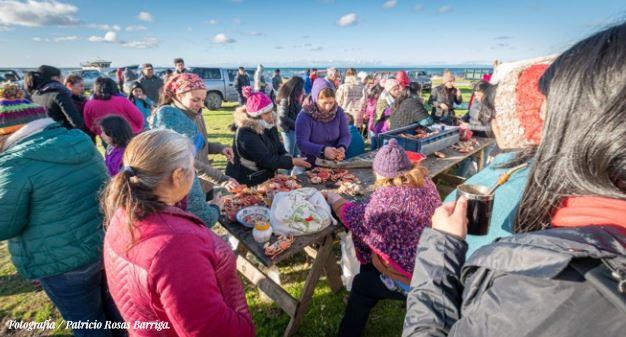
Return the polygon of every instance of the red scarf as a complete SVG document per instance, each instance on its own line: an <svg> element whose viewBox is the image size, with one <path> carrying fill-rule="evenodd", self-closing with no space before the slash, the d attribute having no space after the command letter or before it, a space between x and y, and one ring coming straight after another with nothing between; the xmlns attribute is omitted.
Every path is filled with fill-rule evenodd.
<svg viewBox="0 0 626 337"><path fill-rule="evenodd" d="M568 197L564 199L560 208L554 213L552 220L552 226L556 228L561 227L576 227L596 225L611 225L619 227L626 230L626 201L615 199L599 197L583 196L585 197Z"/></svg>

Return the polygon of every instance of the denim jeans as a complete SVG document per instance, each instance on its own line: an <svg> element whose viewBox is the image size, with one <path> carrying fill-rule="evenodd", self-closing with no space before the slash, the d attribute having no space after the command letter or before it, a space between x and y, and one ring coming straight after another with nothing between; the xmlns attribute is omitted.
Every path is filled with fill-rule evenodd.
<svg viewBox="0 0 626 337"><path fill-rule="evenodd" d="M74 337L101 337L124 336L127 332L120 330L104 330L105 320L120 322L123 321L108 291L104 274L102 260L98 262L80 267L63 274L41 278L41 286L66 321L78 322L95 321L102 322L103 329L78 329L73 331Z"/></svg>
<svg viewBox="0 0 626 337"><path fill-rule="evenodd" d="M372 131L368 131L368 136L370 140L371 148L372 151L377 149L378 147L378 135Z"/></svg>
<svg viewBox="0 0 626 337"><path fill-rule="evenodd" d="M296 156L299 152L297 147L296 144L296 139L295 132L296 131L292 130L287 132L281 131L281 137L282 137L285 149L290 156Z"/></svg>

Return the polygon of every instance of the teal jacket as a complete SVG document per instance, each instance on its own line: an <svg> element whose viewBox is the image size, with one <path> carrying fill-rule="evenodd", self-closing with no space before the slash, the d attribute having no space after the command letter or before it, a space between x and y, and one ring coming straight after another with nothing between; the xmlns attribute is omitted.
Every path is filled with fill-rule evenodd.
<svg viewBox="0 0 626 337"><path fill-rule="evenodd" d="M346 159L348 159L365 153L365 145L364 140L358 128L353 125L349 125L350 139L350 144L347 150L346 155Z"/></svg>
<svg viewBox="0 0 626 337"><path fill-rule="evenodd" d="M98 201L98 193L107 179L107 175L103 159L88 136L77 129L69 130L54 122L43 130L27 137L0 154L0 240L9 240L9 249L13 262L20 273L30 279L34 279L66 273L79 267L96 262L101 258L103 237L102 218Z"/></svg>
<svg viewBox="0 0 626 337"><path fill-rule="evenodd" d="M190 118L181 110L171 105L166 105L158 108L150 121L150 129L163 128L172 130L186 136L196 148L201 147L197 144L201 135L194 121ZM209 227L214 226L218 219L219 215L219 210L215 207L210 206L206 201L206 197L202 190L199 180L196 175L192 187L187 199L187 210L198 217Z"/></svg>
<svg viewBox="0 0 626 337"><path fill-rule="evenodd" d="M517 210L520 201L527 182L529 171L528 166L512 175L508 182L501 186L496 191L488 235L482 236L467 235L466 241L468 245L466 256L469 257L476 249L493 242L496 238L509 236L513 234L513 223ZM490 165L467 180L466 184L476 184L491 187L496 183L500 175L509 169L499 168L496 167L503 164L515 158L515 153L501 153L495 157ZM456 200L456 188L451 194L446 197L445 202Z"/></svg>

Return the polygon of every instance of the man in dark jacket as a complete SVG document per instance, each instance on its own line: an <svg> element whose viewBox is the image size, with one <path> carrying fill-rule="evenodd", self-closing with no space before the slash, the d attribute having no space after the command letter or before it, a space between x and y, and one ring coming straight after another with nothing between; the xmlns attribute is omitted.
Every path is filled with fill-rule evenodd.
<svg viewBox="0 0 626 337"><path fill-rule="evenodd" d="M146 62L142 67L142 75L138 81L141 85L145 93L155 104L159 102L160 91L163 86L163 80L158 77L154 75L154 70L152 64Z"/></svg>
<svg viewBox="0 0 626 337"><path fill-rule="evenodd" d="M238 72L234 80L234 85L236 90L238 94L239 102L240 106L246 104L246 99L242 94L242 88L246 86L250 86L250 80L248 75L243 67L239 67Z"/></svg>
<svg viewBox="0 0 626 337"><path fill-rule="evenodd" d="M69 90L60 82L61 76L60 70L54 67L44 65L38 68L37 72L34 73L36 78L35 83L29 84L32 101L46 108L49 117L58 122L66 128L71 129L76 128L85 130L85 127L82 114L77 109L72 99Z"/></svg>

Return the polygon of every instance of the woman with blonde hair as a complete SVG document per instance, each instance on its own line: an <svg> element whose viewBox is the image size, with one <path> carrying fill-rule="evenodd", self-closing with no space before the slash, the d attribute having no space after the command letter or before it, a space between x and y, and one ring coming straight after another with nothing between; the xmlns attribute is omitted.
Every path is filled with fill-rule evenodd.
<svg viewBox="0 0 626 337"><path fill-rule="evenodd" d="M358 259L361 264L360 273L354 278L350 295L344 317L340 326L339 336L360 336L367 322L370 311L380 299L405 299L413 269L416 247L423 229L430 226L430 220L435 210L441 203L439 195L434 185L428 177L425 169L410 162L404 150L393 139L379 150L374 160L373 167L376 178L376 190L367 202L351 203L334 193L326 193L327 200L348 231L352 233Z"/></svg>
<svg viewBox="0 0 626 337"><path fill-rule="evenodd" d="M202 220L181 208L195 180L193 146L186 137L170 130L151 130L138 135L129 144L124 154L122 171L109 182L101 198L105 216L106 233L104 247L104 262L111 294L126 322L160 322L168 324L161 330L155 325L141 327L131 323L129 331L130 336L254 336L255 331L245 298L245 294L235 266L235 257L226 243L205 226ZM215 213L219 212L219 206L211 205Z"/></svg>

